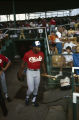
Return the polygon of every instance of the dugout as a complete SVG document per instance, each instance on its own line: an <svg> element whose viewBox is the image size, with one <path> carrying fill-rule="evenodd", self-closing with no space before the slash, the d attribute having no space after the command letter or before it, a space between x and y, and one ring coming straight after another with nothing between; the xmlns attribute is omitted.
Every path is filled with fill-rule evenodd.
<svg viewBox="0 0 79 120"><path fill-rule="evenodd" d="M45 28L41 27L43 28L30 28L28 29L24 28L16 29L12 28L8 30L8 35L9 33L8 39L9 39L13 42L14 46L15 56L18 55L22 58L25 52L26 52L32 48L32 45L33 41L38 40L40 41L42 46L41 45L41 49L45 54L45 50L44 39L46 39L46 34L48 33L45 32Z"/></svg>
<svg viewBox="0 0 79 120"><path fill-rule="evenodd" d="M17 54L22 58L23 57L25 52L30 51L28 50L32 49L32 45L33 41L36 41L34 40L19 40L21 41L15 40L14 42L16 50L16 54ZM45 53L44 40L45 39L41 39L40 41L42 45L41 48L41 50ZM39 40L39 39L38 38L38 40Z"/></svg>

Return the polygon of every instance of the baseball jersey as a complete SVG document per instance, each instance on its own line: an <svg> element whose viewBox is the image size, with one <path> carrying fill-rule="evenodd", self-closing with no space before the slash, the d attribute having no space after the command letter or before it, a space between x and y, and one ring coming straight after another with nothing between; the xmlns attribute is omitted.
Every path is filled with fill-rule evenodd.
<svg viewBox="0 0 79 120"><path fill-rule="evenodd" d="M0 68L4 67L4 63L8 63L9 59L5 56L1 54L0 55Z"/></svg>
<svg viewBox="0 0 79 120"><path fill-rule="evenodd" d="M32 69L40 69L41 61L45 60L44 59L44 53L40 51L40 52L36 54L31 50L29 51L24 54L23 61L27 63L27 68Z"/></svg>

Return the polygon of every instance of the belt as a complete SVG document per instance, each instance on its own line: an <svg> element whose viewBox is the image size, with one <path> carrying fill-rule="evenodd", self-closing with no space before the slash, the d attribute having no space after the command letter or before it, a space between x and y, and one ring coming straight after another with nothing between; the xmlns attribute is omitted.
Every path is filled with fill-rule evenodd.
<svg viewBox="0 0 79 120"><path fill-rule="evenodd" d="M28 68L26 69L33 71L37 71L41 69L33 69Z"/></svg>

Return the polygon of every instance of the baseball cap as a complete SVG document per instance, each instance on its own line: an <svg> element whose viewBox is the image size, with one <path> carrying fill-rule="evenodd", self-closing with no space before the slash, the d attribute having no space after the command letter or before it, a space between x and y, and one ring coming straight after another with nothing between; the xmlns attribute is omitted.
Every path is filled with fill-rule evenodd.
<svg viewBox="0 0 79 120"><path fill-rule="evenodd" d="M41 47L41 45L40 41L34 41L32 45L34 47Z"/></svg>

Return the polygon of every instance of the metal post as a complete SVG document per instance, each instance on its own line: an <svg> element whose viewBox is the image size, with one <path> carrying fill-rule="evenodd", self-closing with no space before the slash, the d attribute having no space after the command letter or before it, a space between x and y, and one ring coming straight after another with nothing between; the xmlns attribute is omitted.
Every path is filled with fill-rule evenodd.
<svg viewBox="0 0 79 120"><path fill-rule="evenodd" d="M77 107L76 103L73 103L73 120L77 120Z"/></svg>
<svg viewBox="0 0 79 120"><path fill-rule="evenodd" d="M73 76L72 78L72 94L74 91L74 86L75 82ZM72 67L72 77L74 73L74 71L75 69L79 69L79 67Z"/></svg>
<svg viewBox="0 0 79 120"><path fill-rule="evenodd" d="M9 22L10 20L10 13L9 15Z"/></svg>
<svg viewBox="0 0 79 120"><path fill-rule="evenodd" d="M48 40L47 36L46 27L45 29L45 33L46 39L44 39L45 49L46 58L47 64L47 73L50 74L51 74L51 69L52 71L51 67L52 69L51 64L51 58L50 53ZM52 86L52 82L53 84L54 85L54 81L49 78L48 81L48 85L51 85L47 87L53 88L54 86Z"/></svg>
<svg viewBox="0 0 79 120"><path fill-rule="evenodd" d="M71 14L72 10L70 8L69 12L69 16L71 16Z"/></svg>
<svg viewBox="0 0 79 120"><path fill-rule="evenodd" d="M72 78L72 94L74 91L74 78L73 76ZM72 77L73 75L73 74L72 72Z"/></svg>
<svg viewBox="0 0 79 120"><path fill-rule="evenodd" d="M0 22L1 20L1 14L0 16Z"/></svg>
<svg viewBox="0 0 79 120"><path fill-rule="evenodd" d="M25 21L26 19L26 12L25 14Z"/></svg>
<svg viewBox="0 0 79 120"><path fill-rule="evenodd" d="M46 39L44 39L45 48L46 50L45 51L47 62L47 73L50 74L49 62L48 51L49 53L49 48L47 38L46 27L45 29L45 33ZM46 44L46 42L47 42L47 43Z"/></svg>
<svg viewBox="0 0 79 120"><path fill-rule="evenodd" d="M30 14L28 12L28 19L29 21Z"/></svg>
<svg viewBox="0 0 79 120"><path fill-rule="evenodd" d="M45 11L45 18L47 18L47 15Z"/></svg>
<svg viewBox="0 0 79 120"><path fill-rule="evenodd" d="M14 0L13 1L13 8L14 20L14 27L16 27L16 19L15 8L15 4Z"/></svg>
<svg viewBox="0 0 79 120"><path fill-rule="evenodd" d="M75 93L74 90L74 85L75 81L74 83L74 78L72 78L72 87L73 99L73 120L77 120L77 97L79 97L79 93ZM79 69L79 67L72 67L72 74L74 74L74 70L77 69Z"/></svg>
<svg viewBox="0 0 79 120"><path fill-rule="evenodd" d="M73 120L77 120L77 97L79 97L79 93L75 93L74 91L73 96Z"/></svg>
<svg viewBox="0 0 79 120"><path fill-rule="evenodd" d="M8 22L8 15L6 15L7 20Z"/></svg>

